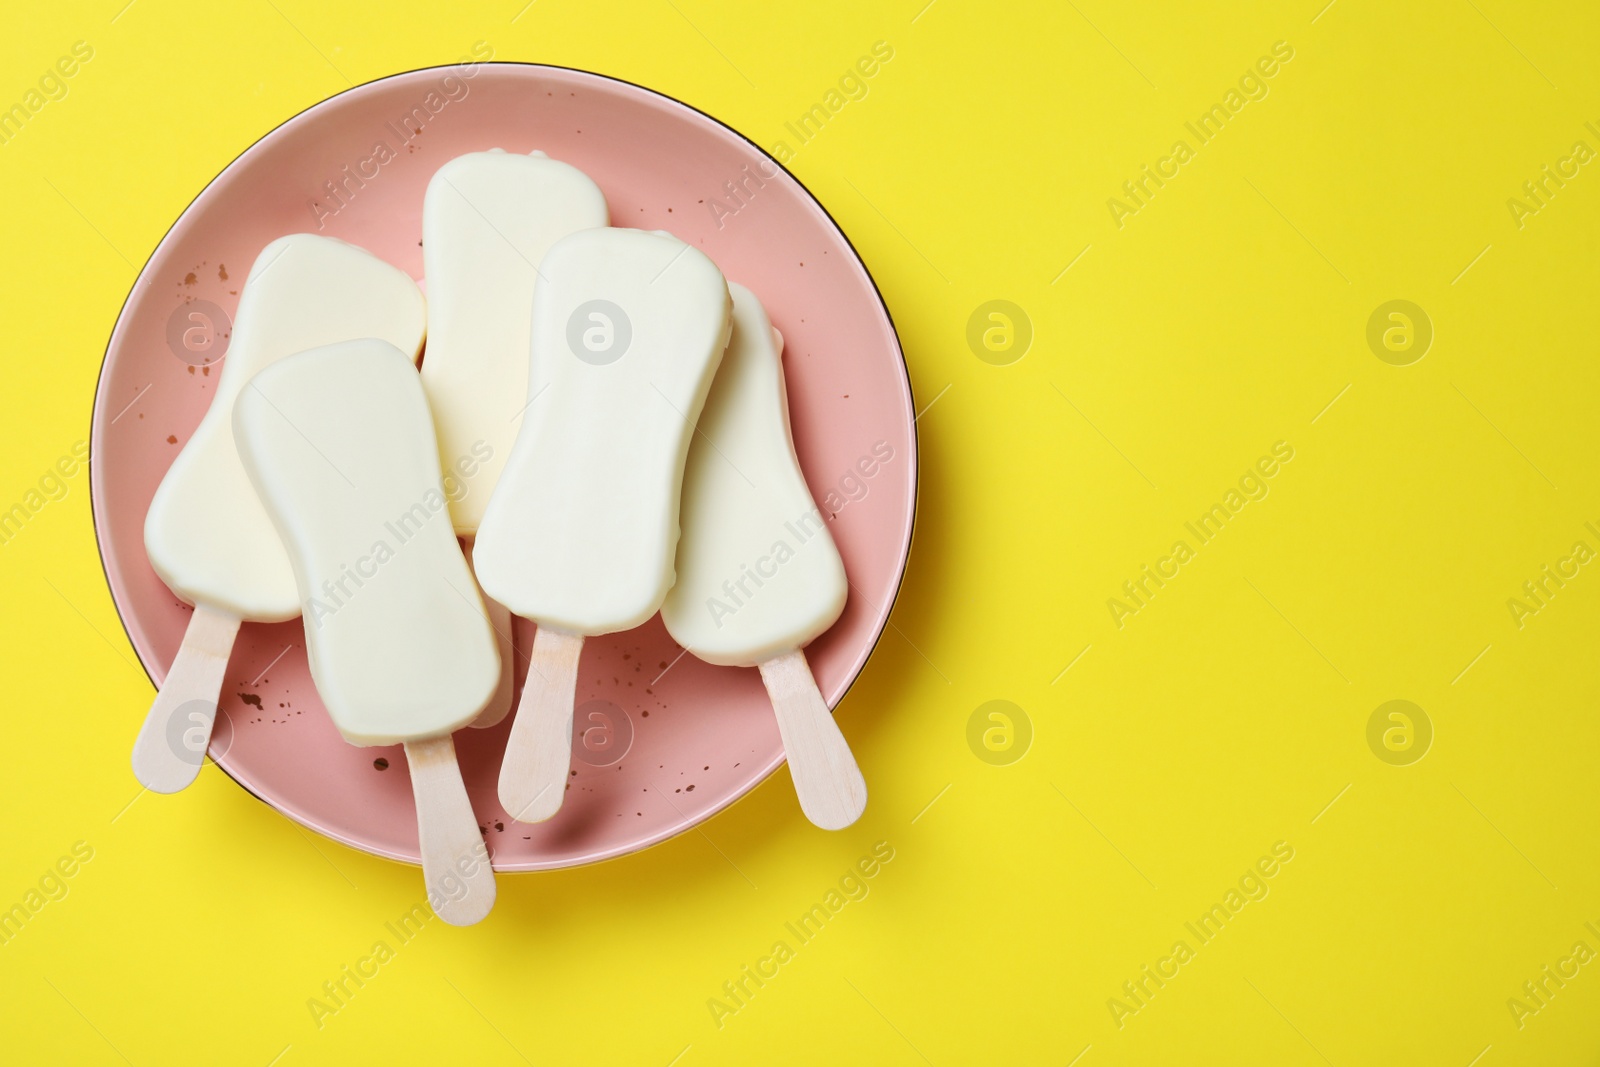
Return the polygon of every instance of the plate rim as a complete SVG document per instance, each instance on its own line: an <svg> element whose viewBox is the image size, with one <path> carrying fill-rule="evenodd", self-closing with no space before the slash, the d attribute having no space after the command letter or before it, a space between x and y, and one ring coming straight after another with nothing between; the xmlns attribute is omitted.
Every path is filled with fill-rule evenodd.
<svg viewBox="0 0 1600 1067"><path fill-rule="evenodd" d="M491 60L422 66L393 72L349 87L317 101L282 119L246 146L197 191L170 224L146 258L117 311L97 373L88 435L90 514L97 557L118 622L149 682L160 691L129 627L107 563L99 512L104 494L95 492L103 470L96 462L95 436L106 405L103 389L112 352L117 345L128 308L153 265L193 207L256 148L312 112L351 94L369 92L381 83L433 71L456 71L466 65L553 71L625 86L691 112L746 144L795 183L845 243L869 283L885 320L898 358L903 398L909 414L911 476L906 533L893 589L871 636L838 699L828 704L831 715L853 689L876 652L905 583L916 532L921 472L915 393L900 334L879 283L849 235L813 191L798 176L743 132L696 106L667 93L618 76L566 65L510 60ZM581 858L549 862L490 863L496 873L513 874L587 867L643 852L704 824L764 784L787 760L780 744L777 757L737 789L703 811L628 844L604 849ZM415 867L419 861L353 837L255 791L213 756L210 762L249 795L287 819L357 851Z"/></svg>

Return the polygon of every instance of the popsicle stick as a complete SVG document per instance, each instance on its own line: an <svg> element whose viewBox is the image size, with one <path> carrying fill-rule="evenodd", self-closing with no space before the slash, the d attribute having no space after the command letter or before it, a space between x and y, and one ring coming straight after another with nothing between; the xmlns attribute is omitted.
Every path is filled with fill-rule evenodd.
<svg viewBox="0 0 1600 1067"><path fill-rule="evenodd" d="M197 603L174 662L149 711L132 749L132 766L136 778L149 790L170 794L184 789L198 777L212 732L227 664L241 620L238 616Z"/></svg>
<svg viewBox="0 0 1600 1067"><path fill-rule="evenodd" d="M489 621L495 633L501 665L500 679L494 695L470 726L474 728L487 728L499 724L511 710L513 694L514 657L513 628L511 612L490 597L480 587L479 591ZM464 553L470 569L473 564L472 548L474 542L469 537L464 544Z"/></svg>
<svg viewBox="0 0 1600 1067"><path fill-rule="evenodd" d="M802 651L795 650L762 663L759 668L775 712L788 763L802 810L815 825L828 830L842 829L854 823L864 811L867 797L865 782L846 741L822 697Z"/></svg>
<svg viewBox="0 0 1600 1067"><path fill-rule="evenodd" d="M555 815L563 803L570 766L576 678L584 636L541 625L536 632L528 675L506 747L498 787L500 801L511 817L522 822L541 822Z"/></svg>
<svg viewBox="0 0 1600 1067"><path fill-rule="evenodd" d="M404 744L416 804L422 865L429 902L438 916L453 925L464 926L478 923L489 913L496 899L496 884L486 848L464 786L450 735Z"/></svg>

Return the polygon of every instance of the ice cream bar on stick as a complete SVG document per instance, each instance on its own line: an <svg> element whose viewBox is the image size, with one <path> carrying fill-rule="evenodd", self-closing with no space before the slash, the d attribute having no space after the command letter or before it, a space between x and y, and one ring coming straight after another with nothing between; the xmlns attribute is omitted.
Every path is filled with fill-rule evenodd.
<svg viewBox="0 0 1600 1067"><path fill-rule="evenodd" d="M363 337L383 338L414 359L424 339L425 300L410 276L361 249L331 238L301 233L274 240L260 253L242 288L229 346L209 409L159 485L146 516L144 539L153 568L180 599L195 606L184 640L136 740L131 758L135 775L148 789L168 794L183 789L198 776L214 722L223 676L240 621L287 621L301 612L289 559L239 461L231 418L236 397L252 375L283 357L312 347Z"/></svg>
<svg viewBox="0 0 1600 1067"><path fill-rule="evenodd" d="M676 558L677 580L662 606L663 621L674 640L699 658L713 664L758 668L770 696L801 808L818 827L838 830L855 822L867 803L864 779L813 678L801 648L836 622L846 601L847 583L842 561L804 479L792 444L781 358L782 341L758 299L748 289L732 283L733 332L690 447L683 484L682 531Z"/></svg>
<svg viewBox="0 0 1600 1067"><path fill-rule="evenodd" d="M429 900L439 917L460 926L485 917L496 898L492 870L456 761L451 733L471 722L494 694L501 670L492 628L450 523L432 424L420 380L409 356L383 340L365 339L318 348L286 358L253 378L235 403L233 422L242 461L285 546L303 608L309 667L318 692L340 734L355 746L404 744L416 802L422 863Z"/></svg>
<svg viewBox="0 0 1600 1067"><path fill-rule="evenodd" d="M556 242L540 266L542 279L534 295L528 409L479 530L475 551L479 579L489 595L538 625L528 675L502 763L498 796L512 818L531 823L552 817L563 801L570 764L574 694L582 638L637 627L656 613L672 583L681 483L690 437L728 339L730 302L723 275L706 255L666 233L606 228L578 232Z"/></svg>
<svg viewBox="0 0 1600 1067"><path fill-rule="evenodd" d="M430 180L423 203L424 262L429 304L429 338L421 375L433 417L447 486L465 490L449 493L451 518L458 536L469 539L476 535L487 500L510 453L527 397L531 311L540 262L553 243L570 232L607 225L607 205L597 185L578 169L537 152L525 156L495 149L462 155L443 165ZM503 674L494 697L472 726L487 727L499 723L511 708L514 652L509 611L490 597L485 600L498 639ZM470 539L466 556L472 562Z"/></svg>

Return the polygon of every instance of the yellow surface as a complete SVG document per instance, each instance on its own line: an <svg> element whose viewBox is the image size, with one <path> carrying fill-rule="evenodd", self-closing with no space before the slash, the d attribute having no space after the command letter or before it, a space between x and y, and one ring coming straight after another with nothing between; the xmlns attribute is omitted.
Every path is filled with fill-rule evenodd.
<svg viewBox="0 0 1600 1067"><path fill-rule="evenodd" d="M0 761L0 906L40 904L0 949L4 1060L95 1064L528 1063L728 1064L1580 1064L1600 1052L1600 797L1595 784L1600 567L1588 563L1535 613L1507 606L1580 541L1600 552L1595 291L1600 275L1600 163L1589 161L1534 213L1507 205L1582 142L1600 151L1600 7L1501 0L1178 5L827 2L794 6L688 1L389 4L378 18L303 0L199 4L104 1L15 7L0 38L0 105L18 100L79 40L94 54L0 151L5 227L0 507L23 502L30 518L0 549L7 738ZM353 82L461 57L480 40L500 59L548 61L618 75L678 96L770 145L879 40L894 56L790 163L850 234L878 279L901 331L919 403L923 471L916 546L891 629L839 714L872 789L864 821L832 836L803 822L784 773L705 827L641 855L584 870L502 879L496 912L475 930L428 923L405 944L387 930L420 896L417 872L314 839L209 768L185 795L135 798L127 751L152 692L121 631L96 558L85 474L29 492L85 435L104 342L138 267L201 185L274 124ZM1368 317L1392 299L1423 308L1435 336L1421 361L1397 367L1368 348ZM879 842L894 855L808 944L785 931ZM1185 130L1278 43L1293 51L1209 144ZM1207 545L1185 531L1281 441L1293 451L1226 525ZM333 1014L307 1005L382 940L393 955ZM782 939L793 953L736 1013L707 1007ZM974 309L995 299L1023 308L1034 336L1023 359L983 348L1023 334L1017 315L967 328ZM1033 736L1024 759L1006 764L1007 721L972 714L994 699L1022 708ZM1207 944L1186 928L1241 883L1253 895ZM1178 571L1134 613L1107 607L1147 565ZM1391 699L1422 708L1433 742L1417 762L1422 718L1367 723ZM1139 205L1121 190L1148 165L1177 171ZM1124 992L1150 965L1177 972L1146 1000ZM30 896L63 856L71 877Z"/></svg>

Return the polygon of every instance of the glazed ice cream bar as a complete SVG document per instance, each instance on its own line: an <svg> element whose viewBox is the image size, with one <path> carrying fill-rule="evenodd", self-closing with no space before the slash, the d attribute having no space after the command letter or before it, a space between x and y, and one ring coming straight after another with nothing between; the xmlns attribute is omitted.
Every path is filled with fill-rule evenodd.
<svg viewBox="0 0 1600 1067"><path fill-rule="evenodd" d="M278 363L252 379L235 404L234 423L240 454L292 562L301 602L310 667L320 695L341 735L353 745L388 745L446 735L467 724L491 695L499 666L490 629L450 523L427 404L411 360L385 341L367 339L314 349Z"/></svg>
<svg viewBox="0 0 1600 1067"><path fill-rule="evenodd" d="M704 254L665 233L609 228L576 233L555 244L540 267L546 280L535 293L528 411L478 533L477 558L483 587L517 614L572 633L594 635L636 627L656 612L672 583L682 473L691 434L728 336L730 299L720 270Z"/></svg>
<svg viewBox="0 0 1600 1067"><path fill-rule="evenodd" d="M814 681L801 648L836 622L846 602L847 583L842 561L804 479L792 442L781 358L782 340L753 292L733 284L733 335L714 381L688 455L681 506L682 535L677 547L677 579L660 610L673 639L699 658L722 666L759 667L772 699L802 808L819 826L835 830L854 822L864 808L866 792L860 772Z"/></svg>
<svg viewBox="0 0 1600 1067"><path fill-rule="evenodd" d="M478 578L489 595L539 625L529 675L502 768L499 794L510 815L525 822L548 818L559 808L569 768L573 697L581 638L635 627L655 614L672 583L683 467L693 429L728 338L730 301L721 272L704 254L664 232L609 229L584 230L557 241L543 261L533 309L528 406L515 444L480 525L475 551Z"/></svg>
<svg viewBox="0 0 1600 1067"><path fill-rule="evenodd" d="M689 451L683 485L676 582L662 606L662 617L673 639L700 659L716 664L751 667L804 646L834 623L845 605L847 585L841 559L802 475L791 439L781 357L782 343L758 299L745 287L730 283L734 309L732 338L714 382Z"/></svg>
<svg viewBox="0 0 1600 1067"><path fill-rule="evenodd" d="M405 744L417 794L423 861L431 898L441 898L446 875L483 846L458 772L431 780L435 793L427 794L416 767L454 763L451 732L469 723L492 696L501 671L493 633L449 519L432 423L421 384L410 357L384 340L366 339L313 349L283 360L254 377L235 403L233 422L241 458L288 553L300 597L311 676L334 724L347 741L359 745ZM435 909L450 921L477 921L494 897L492 879L475 885L468 904L436 899Z"/></svg>
<svg viewBox="0 0 1600 1067"><path fill-rule="evenodd" d="M425 310L423 296L408 275L357 247L326 237L298 233L275 240L260 253L243 285L229 346L209 409L159 485L145 519L145 545L154 570L180 598L196 607L183 645L134 746L134 773L150 789L169 793L188 785L198 773L214 717L221 679L240 621L283 621L301 613L290 562L240 462L231 421L235 400L248 379L277 360L308 348L363 337L382 338L414 360L424 338Z"/></svg>
<svg viewBox="0 0 1600 1067"><path fill-rule="evenodd" d="M423 252L429 304L428 349L422 373L446 475L461 479L468 490L451 502L451 517L458 535L476 534L487 502L509 455L527 401L531 316L541 260L556 241L573 232L607 225L607 205L597 185L578 169L537 152L525 156L497 149L460 156L440 167L428 185L423 204Z"/></svg>
<svg viewBox="0 0 1600 1067"><path fill-rule="evenodd" d="M186 602L207 605L251 621L283 621L298 615L300 607L288 558L240 464L230 421L235 400L249 378L283 357L313 347L364 337L381 338L414 358L425 336L425 304L421 293L408 275L354 245L308 233L273 240L259 255L244 284L228 350L209 409L167 473L152 500L145 522L145 546L156 573Z"/></svg>
<svg viewBox="0 0 1600 1067"><path fill-rule="evenodd" d="M599 187L578 169L537 152L522 156L495 149L459 156L442 166L430 181L423 203L424 264L429 298L429 339L421 376L433 416L446 483L460 490L450 494L451 517L458 535L473 537L514 441L526 402L531 311L540 262L555 240L578 230L607 225L607 206ZM503 672L497 693L473 725L483 727L498 724L511 709L513 649L510 612L491 598L486 604L499 641Z"/></svg>

